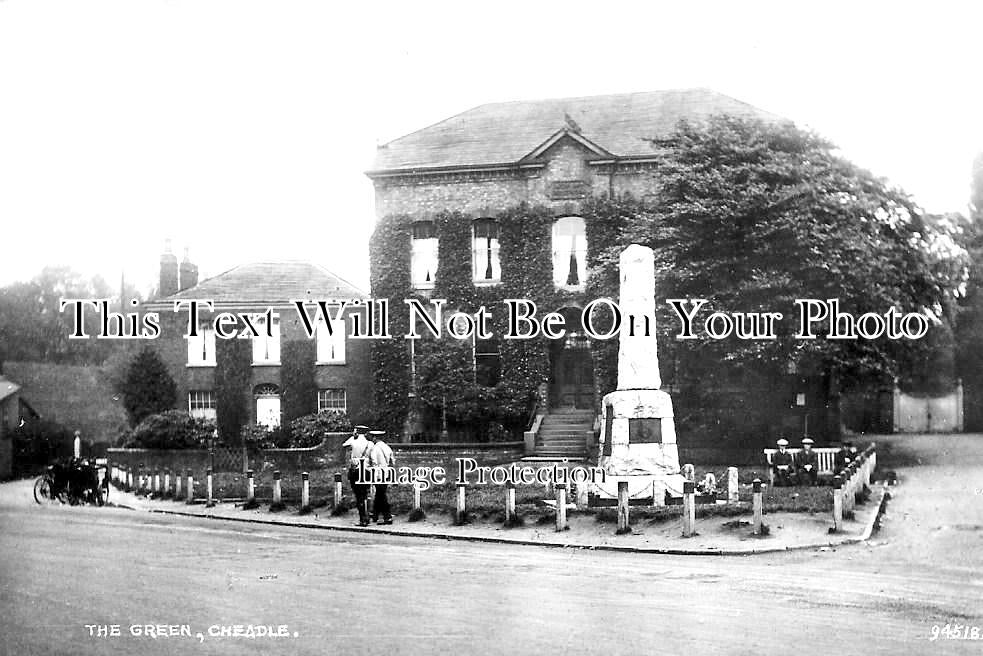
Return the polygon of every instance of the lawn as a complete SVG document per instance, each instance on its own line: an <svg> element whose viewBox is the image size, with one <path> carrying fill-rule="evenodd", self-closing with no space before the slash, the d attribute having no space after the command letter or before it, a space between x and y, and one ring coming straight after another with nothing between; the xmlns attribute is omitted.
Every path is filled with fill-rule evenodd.
<svg viewBox="0 0 983 656"><path fill-rule="evenodd" d="M774 488L765 485L763 495L764 512L795 512L826 513L832 510L832 490L829 486ZM466 505L469 516L473 519L500 521L504 518L506 487L498 485L469 485L466 494ZM428 515L446 515L452 522L457 502L456 463L452 458L442 463L447 471L448 483L433 486L421 493L421 506ZM554 509L542 502L555 497L543 485L520 485L516 487L517 513L528 521L548 522L553 518ZM735 505L698 504L697 517L751 515L751 481L764 475L764 470L745 469L739 471L740 503ZM332 468L310 471L311 506L333 505L334 475L338 470ZM216 498L241 499L246 496L246 478L243 474L218 473L214 476L213 487ZM409 485L390 485L389 498L395 515L408 515L413 509L413 488ZM633 506L630 513L632 521L662 521L681 515L681 506L658 508ZM296 510L300 503L302 480L300 474L290 473L281 478L282 499L286 504ZM256 498L266 503L272 500L273 477L271 470L264 470L255 475ZM717 498L725 499L726 466L697 467L698 480L709 470L715 474L721 491ZM591 514L600 522L616 522L616 511L612 507L571 511L578 514ZM343 479L342 501L349 508L354 501L346 475ZM204 480L196 480L196 497L204 497ZM572 493L568 498L572 503Z"/></svg>

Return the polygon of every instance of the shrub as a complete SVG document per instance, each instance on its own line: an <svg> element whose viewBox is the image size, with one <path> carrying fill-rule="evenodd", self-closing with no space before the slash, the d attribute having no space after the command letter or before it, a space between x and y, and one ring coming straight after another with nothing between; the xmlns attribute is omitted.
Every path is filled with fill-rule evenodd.
<svg viewBox="0 0 983 656"><path fill-rule="evenodd" d="M124 434L124 447L133 448L162 449L189 449L206 448L216 428L213 421L191 417L186 411L170 410L157 414L152 414L146 417L132 430Z"/></svg>
<svg viewBox="0 0 983 656"><path fill-rule="evenodd" d="M343 412L331 411L317 413L302 416L290 422L289 429L289 446L293 448L314 447L321 443L327 432L344 432L352 430L352 424L347 414Z"/></svg>
<svg viewBox="0 0 983 656"><path fill-rule="evenodd" d="M148 346L139 351L130 363L126 371L123 389L123 403L129 417L131 426L136 426L149 416L156 413L161 413L174 408L177 398L176 386L165 365L156 351Z"/></svg>
<svg viewBox="0 0 983 656"><path fill-rule="evenodd" d="M289 433L281 427L270 429L265 426L253 424L243 426L241 430L240 439L245 446L258 449L283 448L287 448L289 444Z"/></svg>

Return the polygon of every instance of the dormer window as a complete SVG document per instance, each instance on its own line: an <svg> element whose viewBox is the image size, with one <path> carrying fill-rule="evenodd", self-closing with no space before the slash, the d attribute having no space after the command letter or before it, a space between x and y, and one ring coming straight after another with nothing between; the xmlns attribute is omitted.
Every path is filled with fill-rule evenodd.
<svg viewBox="0 0 983 656"><path fill-rule="evenodd" d="M473 279L475 283L493 284L501 281L501 270L499 254L499 224L493 219L482 218L473 222Z"/></svg>
<svg viewBox="0 0 983 656"><path fill-rule="evenodd" d="M554 284L558 288L570 291L579 291L583 290L587 277L587 247L586 226L584 220L580 217L563 217L554 222L552 239L553 253L553 270Z"/></svg>
<svg viewBox="0 0 983 656"><path fill-rule="evenodd" d="M438 261L438 242L434 222L415 222L412 227L411 264L411 281L414 289L432 289L434 285Z"/></svg>

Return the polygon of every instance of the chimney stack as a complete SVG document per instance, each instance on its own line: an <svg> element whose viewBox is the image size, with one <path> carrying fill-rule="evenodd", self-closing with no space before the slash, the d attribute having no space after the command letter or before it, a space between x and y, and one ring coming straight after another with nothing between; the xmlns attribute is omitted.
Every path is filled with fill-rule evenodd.
<svg viewBox="0 0 983 656"><path fill-rule="evenodd" d="M178 262L176 256L172 253L171 242L168 238L165 242L164 251L160 258L160 269L158 295L160 297L164 297L172 295L179 291L179 277Z"/></svg>
<svg viewBox="0 0 983 656"><path fill-rule="evenodd" d="M198 267L190 261L188 247L185 247L183 260L180 265L180 282L179 287L181 292L198 284Z"/></svg>

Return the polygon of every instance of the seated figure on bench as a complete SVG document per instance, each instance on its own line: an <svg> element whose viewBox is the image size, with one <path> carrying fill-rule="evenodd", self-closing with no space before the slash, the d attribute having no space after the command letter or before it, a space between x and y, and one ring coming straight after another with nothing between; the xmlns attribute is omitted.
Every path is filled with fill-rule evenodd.
<svg viewBox="0 0 983 656"><path fill-rule="evenodd" d="M771 460L774 477L774 484L777 486L789 486L794 485L795 474L794 459L792 453L787 451L788 441L780 438L777 442L778 450L772 456Z"/></svg>
<svg viewBox="0 0 983 656"><path fill-rule="evenodd" d="M802 450L795 455L795 460L798 482L814 486L818 483L818 454L812 448L814 441L809 437L802 439Z"/></svg>
<svg viewBox="0 0 983 656"><path fill-rule="evenodd" d="M849 441L844 441L842 444L841 450L836 454L834 464L834 473L838 473L853 461L858 455L857 448Z"/></svg>

